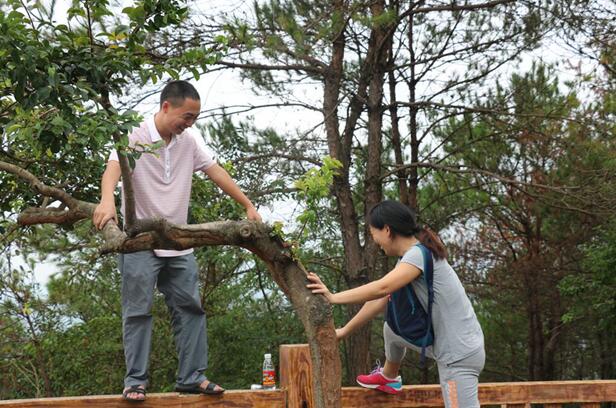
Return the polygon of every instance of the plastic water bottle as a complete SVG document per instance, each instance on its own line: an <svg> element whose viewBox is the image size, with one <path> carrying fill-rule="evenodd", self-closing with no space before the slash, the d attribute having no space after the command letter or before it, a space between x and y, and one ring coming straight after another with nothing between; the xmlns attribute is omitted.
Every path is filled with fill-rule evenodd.
<svg viewBox="0 0 616 408"><path fill-rule="evenodd" d="M275 389L276 380L275 375L275 369L272 361L271 354L268 353L264 355L263 369L262 372L262 389L266 390L269 389Z"/></svg>

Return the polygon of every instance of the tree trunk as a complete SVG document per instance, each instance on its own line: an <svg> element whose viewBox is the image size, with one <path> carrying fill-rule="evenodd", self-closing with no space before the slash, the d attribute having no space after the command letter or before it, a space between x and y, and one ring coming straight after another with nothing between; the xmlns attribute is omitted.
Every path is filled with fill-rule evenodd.
<svg viewBox="0 0 616 408"><path fill-rule="evenodd" d="M416 99L416 75L415 70L416 60L413 41L414 37L414 13L410 13L409 16L408 35L407 33L410 60L409 69L410 67L409 77L407 84L409 91L409 129L411 141L411 163L419 163L419 149L420 141L418 140L417 117L418 110L415 105ZM417 195L419 179L418 178L418 167L414 166L409 169L409 191L408 206L417 212L419 212Z"/></svg>
<svg viewBox="0 0 616 408"><path fill-rule="evenodd" d="M345 258L344 276L349 286L358 285L366 283L367 273L363 249L360 243L358 220L349 180L351 145L355 124L361 112L363 105L361 95L366 89L365 85L359 85L359 95L353 100L351 112L346 124L344 134L340 134L340 124L338 118L338 102L340 95L340 88L343 71L344 50L345 46L344 27L341 27L333 42L331 59L324 80L323 112L329 153L331 157L340 161L343 166L334 178L332 189L332 193L336 197ZM354 378L357 374L368 370L369 334L369 327L363 327L351 335L346 341L347 378ZM358 305L349 305L347 312L350 319L359 309ZM339 12L343 11L345 4L341 1L336 1L333 8Z"/></svg>
<svg viewBox="0 0 616 408"><path fill-rule="evenodd" d="M390 70L388 74L388 79L390 102L390 111L392 131L391 139L394 152L395 165L398 167L404 167L404 161L402 153L402 146L399 125L399 120L396 102L396 90L395 92L396 82L393 70ZM398 190L401 203L405 205L409 206L409 193L406 178L406 170L400 170L397 172L398 184ZM389 55L390 63L392 63L393 51L390 45Z"/></svg>

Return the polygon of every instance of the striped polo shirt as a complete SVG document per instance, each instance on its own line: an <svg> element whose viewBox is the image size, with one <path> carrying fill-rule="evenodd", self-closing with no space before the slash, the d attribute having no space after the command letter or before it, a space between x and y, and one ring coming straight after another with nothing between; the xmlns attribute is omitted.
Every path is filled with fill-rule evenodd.
<svg viewBox="0 0 616 408"><path fill-rule="evenodd" d="M135 197L136 219L159 218L166 218L170 223L179 224L186 224L192 183L192 174L200 170L205 170L216 163L214 157L208 153L202 139L187 129L179 135L174 135L168 145L163 145L153 153L144 153L136 161L136 165L132 172L132 178ZM152 116L140 124L139 128L134 129L129 138L129 145L137 148L141 145L150 145L162 140ZM160 257L180 256L191 253L193 249L181 250L183 251L155 249L155 254ZM119 161L117 153L114 149L109 156L109 161ZM122 194L122 214L124 214L124 194Z"/></svg>

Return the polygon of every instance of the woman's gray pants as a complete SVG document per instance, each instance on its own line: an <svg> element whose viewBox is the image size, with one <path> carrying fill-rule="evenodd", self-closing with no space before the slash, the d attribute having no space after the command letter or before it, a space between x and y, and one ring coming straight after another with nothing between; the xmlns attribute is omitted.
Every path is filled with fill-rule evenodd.
<svg viewBox="0 0 616 408"><path fill-rule="evenodd" d="M478 378L484 366L485 360L485 352L482 347L474 353L460 360L449 364L445 364L437 361L439 379L446 408L480 408L478 397ZM421 353L421 348L409 343L401 337L394 333L386 322L384 325L384 334L385 352L387 361L398 364L402 363L407 347ZM426 356L435 359L431 346L426 349Z"/></svg>
<svg viewBox="0 0 616 408"><path fill-rule="evenodd" d="M177 383L181 385L199 384L206 379L204 372L207 367L206 317L200 301L197 267L193 254L173 257L158 257L151 251L143 251L119 255L119 267L122 277L122 305L123 339L126 367L125 386L146 385L148 377L147 373L152 334L152 317L151 312L155 285L163 295L171 314L174 335L179 364Z"/></svg>

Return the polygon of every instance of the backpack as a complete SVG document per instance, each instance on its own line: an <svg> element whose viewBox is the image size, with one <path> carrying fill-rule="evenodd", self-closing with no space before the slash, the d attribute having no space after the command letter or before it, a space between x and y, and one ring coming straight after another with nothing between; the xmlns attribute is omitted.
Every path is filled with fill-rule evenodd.
<svg viewBox="0 0 616 408"><path fill-rule="evenodd" d="M430 250L422 244L415 245L421 250L424 261L423 275L428 289L428 311L426 312L420 302L412 286L411 282L390 295L390 299L387 306L386 321L391 329L395 333L410 343L421 348L421 365L423 366L425 362L425 353L426 347L434 344L434 336L431 317L433 301L434 301L433 280L433 258Z"/></svg>

